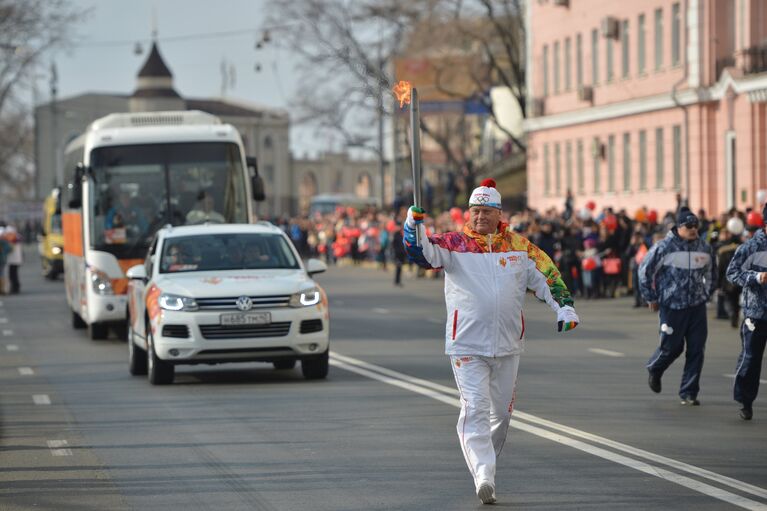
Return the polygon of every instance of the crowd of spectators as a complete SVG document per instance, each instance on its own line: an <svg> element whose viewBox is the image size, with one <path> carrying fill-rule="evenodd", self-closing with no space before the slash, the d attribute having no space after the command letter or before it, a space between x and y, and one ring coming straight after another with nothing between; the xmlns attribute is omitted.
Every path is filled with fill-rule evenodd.
<svg viewBox="0 0 767 511"><path fill-rule="evenodd" d="M550 256L558 266L568 287L574 296L585 299L599 299L630 295L634 296L633 306L644 306L636 284L638 267L650 247L675 226L676 210L662 211L644 207L632 212L605 207L599 208L592 200L576 211L570 198L561 210L553 208L545 211L528 209L503 217L512 229L530 239ZM400 231L407 211L404 207L394 213L372 209L361 211L351 208L339 208L331 214L289 219L285 218L273 221L287 232L303 256L324 258L331 265L340 262L357 265L370 261L385 269L396 257L392 241ZM703 210L696 211L701 223L700 236L711 244L719 261L720 272L724 271L737 245L750 237L763 223L759 210L731 210L712 217ZM468 211L455 207L435 215L427 215L427 232L443 232L462 229L468 218ZM736 318L738 289L732 289L722 274L719 280L720 289L717 299L717 315L723 318ZM677 208L684 204L681 200Z"/></svg>

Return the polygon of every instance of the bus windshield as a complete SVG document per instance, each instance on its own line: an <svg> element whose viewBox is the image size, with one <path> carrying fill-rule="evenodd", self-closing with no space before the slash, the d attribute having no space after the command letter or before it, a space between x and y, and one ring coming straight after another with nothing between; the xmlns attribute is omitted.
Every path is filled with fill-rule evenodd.
<svg viewBox="0 0 767 511"><path fill-rule="evenodd" d="M90 199L90 236L92 249L111 252L119 258L142 258L153 235L162 226L168 224L179 225L209 222L226 223L248 223L245 175L238 146L232 143L206 142L188 143L149 144L103 147L94 149L91 158L93 181Z"/></svg>

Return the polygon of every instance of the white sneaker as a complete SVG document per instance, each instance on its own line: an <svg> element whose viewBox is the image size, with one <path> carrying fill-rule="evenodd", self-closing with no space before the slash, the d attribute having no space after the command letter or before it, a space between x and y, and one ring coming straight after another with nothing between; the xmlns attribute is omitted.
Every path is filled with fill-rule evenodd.
<svg viewBox="0 0 767 511"><path fill-rule="evenodd" d="M483 504L494 504L496 501L495 490L494 485L490 482L486 481L481 483L477 491L477 496Z"/></svg>

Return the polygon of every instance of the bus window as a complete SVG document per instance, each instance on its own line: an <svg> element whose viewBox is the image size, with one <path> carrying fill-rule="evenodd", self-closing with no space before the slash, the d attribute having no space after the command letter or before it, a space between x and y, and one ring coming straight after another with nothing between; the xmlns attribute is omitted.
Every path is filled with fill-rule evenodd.
<svg viewBox="0 0 767 511"><path fill-rule="evenodd" d="M173 143L104 147L96 148L92 155L93 182L91 200L91 247L97 250L104 250L121 257L143 257L152 235L164 224L181 225L201 217L200 210L216 211L219 215L202 216L202 221L244 223L248 222L245 177L237 145L229 143Z"/></svg>

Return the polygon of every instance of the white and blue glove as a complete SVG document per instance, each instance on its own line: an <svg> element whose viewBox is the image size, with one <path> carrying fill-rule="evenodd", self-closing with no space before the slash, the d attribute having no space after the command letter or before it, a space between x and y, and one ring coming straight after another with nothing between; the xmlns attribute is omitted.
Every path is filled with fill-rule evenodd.
<svg viewBox="0 0 767 511"><path fill-rule="evenodd" d="M424 223L425 214L425 210L421 208L415 206L411 206L408 210L406 222L405 222L407 227L412 230L415 230L416 225Z"/></svg>
<svg viewBox="0 0 767 511"><path fill-rule="evenodd" d="M574 329L580 322L579 318L573 307L569 306L561 306L557 313L557 323L559 332L565 332Z"/></svg>

